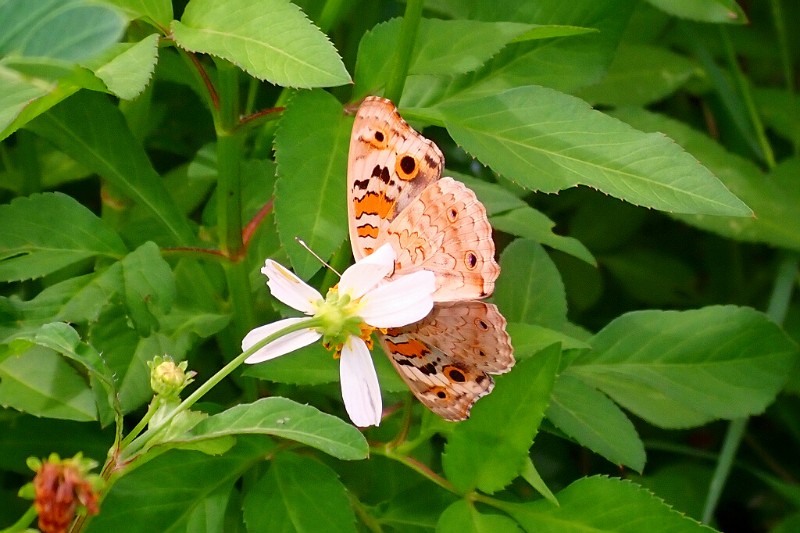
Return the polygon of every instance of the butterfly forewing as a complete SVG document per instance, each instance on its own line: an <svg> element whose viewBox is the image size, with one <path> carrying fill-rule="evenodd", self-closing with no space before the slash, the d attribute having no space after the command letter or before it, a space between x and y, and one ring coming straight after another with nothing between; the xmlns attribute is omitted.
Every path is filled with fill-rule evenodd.
<svg viewBox="0 0 800 533"><path fill-rule="evenodd" d="M411 128L399 115L394 105L388 100L376 97L367 97L356 114L351 139L348 163L348 201L350 238L356 261L376 250L375 240L388 226L391 221L429 184L439 179L444 165L444 158L437 146Z"/></svg>

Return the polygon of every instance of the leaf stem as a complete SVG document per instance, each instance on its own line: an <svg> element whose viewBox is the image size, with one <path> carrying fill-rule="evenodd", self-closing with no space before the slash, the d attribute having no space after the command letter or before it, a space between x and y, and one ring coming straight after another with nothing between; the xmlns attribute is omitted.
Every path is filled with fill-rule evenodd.
<svg viewBox="0 0 800 533"><path fill-rule="evenodd" d="M766 135L763 123L757 110L750 90L750 86L738 63L733 45L725 27L720 27L719 29L726 59L732 74L740 96L745 106L746 111L750 121L755 131L756 138L767 166L770 169L774 168L776 164L773 152Z"/></svg>
<svg viewBox="0 0 800 533"><path fill-rule="evenodd" d="M731 421L725 436L719 458L711 480L702 515L702 523L709 523L713 515L725 484L730 473L737 450L744 435L748 418L742 418ZM788 308L798 271L798 258L791 254L783 258L779 266L766 314L775 322L779 324L784 321Z"/></svg>
<svg viewBox="0 0 800 533"><path fill-rule="evenodd" d="M403 91L411 60L423 9L423 0L407 0L406 7L397 43L396 51L394 55L392 69L386 84L385 97L398 104Z"/></svg>
<svg viewBox="0 0 800 533"><path fill-rule="evenodd" d="M380 447L371 447L370 452L398 462L413 470L427 479L444 489L455 494L461 495L449 481L432 470L426 465L409 456L397 453L392 449L385 446Z"/></svg>

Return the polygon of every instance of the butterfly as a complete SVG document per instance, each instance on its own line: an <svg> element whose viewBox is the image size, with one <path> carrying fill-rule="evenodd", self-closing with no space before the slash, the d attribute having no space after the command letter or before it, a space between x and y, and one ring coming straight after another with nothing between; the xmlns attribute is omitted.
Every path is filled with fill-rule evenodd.
<svg viewBox="0 0 800 533"><path fill-rule="evenodd" d="M495 248L485 208L470 189L452 178L441 176L445 158L437 146L417 132L402 119L390 100L373 96L365 98L356 114L350 142L347 181L347 198L351 247L356 261L369 255L381 245L389 242L397 256L393 276L401 276L423 268L434 272L436 279L433 310L425 319L407 326L389 329L378 335L379 341L397 371L416 397L433 412L447 420L462 420L467 418L474 403L493 389L492 374L506 373L514 364L513 350L506 329L506 321L495 305L479 300L492 294L500 269L494 258Z"/></svg>

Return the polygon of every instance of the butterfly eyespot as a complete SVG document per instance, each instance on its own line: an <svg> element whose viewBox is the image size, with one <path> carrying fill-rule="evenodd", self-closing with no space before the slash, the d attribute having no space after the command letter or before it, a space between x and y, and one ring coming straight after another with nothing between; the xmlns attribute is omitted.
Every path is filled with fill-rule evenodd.
<svg viewBox="0 0 800 533"><path fill-rule="evenodd" d="M475 323L476 327L484 331L488 331L489 330L489 326L484 320L480 319L476 319L474 323Z"/></svg>
<svg viewBox="0 0 800 533"><path fill-rule="evenodd" d="M452 223L456 222L458 218L458 211L456 208L452 207L447 210L447 212L448 220Z"/></svg>
<svg viewBox="0 0 800 533"><path fill-rule="evenodd" d="M388 135L384 131L380 130L375 130L371 137L367 138L366 141L372 146L377 149L385 149L388 145Z"/></svg>
<svg viewBox="0 0 800 533"><path fill-rule="evenodd" d="M409 181L415 178L419 171L419 166L416 158L410 155L407 154L399 156L396 161L395 169L400 179L405 181Z"/></svg>
<svg viewBox="0 0 800 533"><path fill-rule="evenodd" d="M435 386L430 388L427 392L433 395L442 400L447 400L450 396L448 392L444 387Z"/></svg>
<svg viewBox="0 0 800 533"><path fill-rule="evenodd" d="M455 382L462 383L466 381L466 376L463 371L458 368L454 366L446 366L443 370L444 373L451 382Z"/></svg>
<svg viewBox="0 0 800 533"><path fill-rule="evenodd" d="M465 263L468 269L472 270L476 267L478 263L478 257L474 252L470 251L465 254Z"/></svg>

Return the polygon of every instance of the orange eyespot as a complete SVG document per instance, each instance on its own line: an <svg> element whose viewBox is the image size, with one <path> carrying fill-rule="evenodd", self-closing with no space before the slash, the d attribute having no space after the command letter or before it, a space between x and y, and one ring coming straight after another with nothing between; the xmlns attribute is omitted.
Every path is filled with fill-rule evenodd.
<svg viewBox="0 0 800 533"><path fill-rule="evenodd" d="M377 149L385 149L388 145L388 134L384 131L380 129L376 129L371 135L367 135L364 140L370 144L373 147Z"/></svg>
<svg viewBox="0 0 800 533"><path fill-rule="evenodd" d="M408 181L412 180L419 174L419 164L416 158L408 154L398 156L396 161L395 168L397 175L401 180Z"/></svg>
<svg viewBox="0 0 800 533"><path fill-rule="evenodd" d="M426 392L433 395L442 400L447 400L450 396L449 392L443 387L439 386L430 387Z"/></svg>
<svg viewBox="0 0 800 533"><path fill-rule="evenodd" d="M462 383L466 381L466 376L464 372L460 369L452 365L448 365L443 368L443 372L446 377L452 382Z"/></svg>

